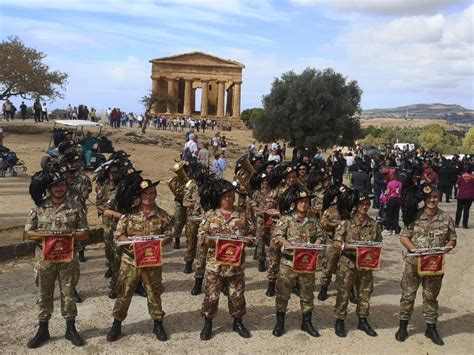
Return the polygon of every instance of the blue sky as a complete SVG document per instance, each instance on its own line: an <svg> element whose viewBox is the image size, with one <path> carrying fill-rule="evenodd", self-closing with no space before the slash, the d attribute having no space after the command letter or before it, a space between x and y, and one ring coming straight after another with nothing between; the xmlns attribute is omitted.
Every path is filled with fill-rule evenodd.
<svg viewBox="0 0 474 355"><path fill-rule="evenodd" d="M154 1L150 0L73 0L67 1L45 0L1 0L0 5L0 32L2 40L11 35L19 36L26 44L48 54L46 61L52 68L67 72L70 76L65 98L52 103L52 108L83 104L101 109L111 106L137 112L143 111L138 100L150 90L151 59L193 51L202 51L221 57L236 60L246 65L243 74L242 109L261 106L261 97L268 93L274 78L289 70L299 72L308 66L320 69L331 67L353 80L357 80L363 90L362 107L366 109L432 102L453 103L474 109L474 3L469 0L195 0Z"/></svg>

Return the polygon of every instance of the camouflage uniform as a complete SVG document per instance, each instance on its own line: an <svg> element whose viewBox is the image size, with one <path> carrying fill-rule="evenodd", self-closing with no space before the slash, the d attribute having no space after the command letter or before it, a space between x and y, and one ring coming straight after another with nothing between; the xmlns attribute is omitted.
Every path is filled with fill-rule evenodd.
<svg viewBox="0 0 474 355"><path fill-rule="evenodd" d="M187 214L186 215L186 231L185 231L187 246L186 252L184 258L184 262L193 262L196 256L197 239L197 235L200 221L199 220L202 215L202 209L200 204L200 200L198 192L198 186L195 180L191 180L186 183L184 190L184 194L183 205L192 205L192 207L186 207Z"/></svg>
<svg viewBox="0 0 474 355"><path fill-rule="evenodd" d="M275 244L273 234L273 229L271 232L272 236L270 244L269 253L268 279L269 282L276 282L279 270L281 254L280 246ZM281 185L275 189L275 196L276 202L287 188L287 185Z"/></svg>
<svg viewBox="0 0 474 355"><path fill-rule="evenodd" d="M240 266L221 265L215 261L215 247L209 247L207 255L205 279L206 283L205 292L205 297L202 306L202 315L208 319L213 319L217 313L219 298L223 282L227 282L229 291L228 301L229 313L234 318L241 318L246 312L246 306L244 294L245 286L245 275L244 271L245 257L244 251L243 253ZM207 213L199 229L199 237L202 244L207 235L232 234L237 231L243 235L247 236L253 234L253 228L249 216L242 210L235 207L229 220L227 222L219 210L211 211Z"/></svg>
<svg viewBox="0 0 474 355"><path fill-rule="evenodd" d="M325 250L323 262L322 261L323 270L321 278L321 286L328 287L331 282L332 276L334 274L337 272L337 267L339 260L340 256L340 252L332 245L335 232L337 227L341 221L339 212L335 203L326 210L324 212L321 220L321 224L327 232L328 237L325 243L330 246Z"/></svg>
<svg viewBox="0 0 474 355"><path fill-rule="evenodd" d="M299 285L300 289L300 302L303 315L313 311L314 305L315 273L303 273L293 271L293 255L291 250L287 250L282 253L280 267L276 285L276 311L286 313L288 303L292 290L295 285ZM280 248L284 239L292 243L314 243L318 240L322 243L326 239L326 234L315 215L308 211L307 215L301 223L296 212L290 214L281 218L275 226L274 237L275 242Z"/></svg>
<svg viewBox="0 0 474 355"><path fill-rule="evenodd" d="M322 185L320 185L316 188L315 188L313 193L315 196L311 201L311 210L317 217L321 218L322 212L323 200L325 192L325 190Z"/></svg>
<svg viewBox="0 0 474 355"><path fill-rule="evenodd" d="M113 230L111 227L114 223L111 218L104 216L102 211L98 211L99 216L102 216L102 222L104 230L103 236L104 240L105 247L106 267L112 269L114 261L114 248L115 250L114 241ZM96 207L100 206L104 209L106 203L111 195L114 194L116 187L114 183L110 181L101 186L97 185L96 190Z"/></svg>
<svg viewBox="0 0 474 355"><path fill-rule="evenodd" d="M113 242L112 245L113 256L112 271L112 275L110 283L110 289L114 291L119 271L121 263L122 253L122 249L117 246L115 242ZM117 188L109 189L108 198L105 204L104 208L110 210L117 211L118 209L116 198ZM105 219L107 224L106 229L107 233L112 234L114 240L115 240L115 232L117 227L118 219L113 217Z"/></svg>
<svg viewBox="0 0 474 355"><path fill-rule="evenodd" d="M437 298L441 288L443 275L421 276L418 274L417 263L417 257L406 257L405 262L405 268L401 282L402 294L400 302L400 320L409 320L413 311L417 291L421 283L423 291L423 313L426 323L431 324L436 324L438 316L438 303ZM445 246L447 242L456 240L457 238L453 219L443 211L438 210L438 213L431 222L423 211L421 212L416 220L409 226L403 229L400 236L410 239L416 248L439 247Z"/></svg>
<svg viewBox="0 0 474 355"><path fill-rule="evenodd" d="M265 246L270 246L271 232L271 226L264 226L264 218L262 214L257 214L251 213L255 215L254 224L256 229L257 247L257 261L265 261L266 259ZM277 205L276 194L274 190L270 190L267 194L263 189L261 189L254 192L252 199L249 204L250 208L256 207L260 211L264 211L268 209L268 204L270 203L274 204L274 209Z"/></svg>
<svg viewBox="0 0 474 355"><path fill-rule="evenodd" d="M176 239L181 237L182 230L186 223L186 209L183 205L184 191L184 186L181 180L178 176L175 176L168 181L169 187L175 197L175 208L173 218L173 225L174 229L173 236Z"/></svg>
<svg viewBox="0 0 474 355"><path fill-rule="evenodd" d="M78 278L79 264L77 257L77 247L74 248L74 259L70 262L48 262L43 260L42 251L42 244L38 242L36 252L37 261L35 266L36 278L36 282L39 289L39 298L37 302L40 311L38 317L40 321L48 321L51 317L53 310L53 303L55 283L58 279L60 291L62 316L67 320L73 320L77 315L76 301L74 295L74 280ZM52 204L50 198L46 199L41 207L35 207L31 209L25 227L25 231L48 230L56 231L67 230L79 231L88 229L87 224L87 217L79 204L70 197L66 197L62 205L55 209Z"/></svg>
<svg viewBox="0 0 474 355"><path fill-rule="evenodd" d="M112 314L115 319L122 321L126 318L132 297L139 282L142 281L147 292L148 310L152 319L161 321L165 314L162 309L161 300L161 294L165 291L162 282L162 266L158 267L136 268L131 247L123 247L123 253L116 287L117 297ZM156 205L154 209L146 218L142 212L137 209L130 215L125 215L119 220L115 234L116 238L123 236L162 234L171 235L171 220L168 214Z"/></svg>
<svg viewBox="0 0 474 355"><path fill-rule="evenodd" d="M370 301L370 297L373 290L373 275L372 270L368 270L356 269L355 260L356 262L356 254L354 250L346 250L341 253L336 279L337 289L337 296L334 311L337 319L344 320L347 313L347 307L349 300L351 291L354 285L357 288L358 300L356 312L359 318L367 318L369 314ZM366 215L366 219L362 224L354 214L351 219L342 221L337 228L333 240L348 244L359 241L369 241L382 242L382 237L380 228L375 220Z"/></svg>

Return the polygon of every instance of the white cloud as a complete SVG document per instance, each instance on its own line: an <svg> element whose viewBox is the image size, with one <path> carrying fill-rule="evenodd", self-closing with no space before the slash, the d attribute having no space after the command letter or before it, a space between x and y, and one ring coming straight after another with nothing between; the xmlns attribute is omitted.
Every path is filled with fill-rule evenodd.
<svg viewBox="0 0 474 355"><path fill-rule="evenodd" d="M298 6L323 6L330 7L342 12L353 12L373 14L385 16L416 15L421 14L432 14L455 5L464 4L469 2L469 0L290 0L291 3Z"/></svg>

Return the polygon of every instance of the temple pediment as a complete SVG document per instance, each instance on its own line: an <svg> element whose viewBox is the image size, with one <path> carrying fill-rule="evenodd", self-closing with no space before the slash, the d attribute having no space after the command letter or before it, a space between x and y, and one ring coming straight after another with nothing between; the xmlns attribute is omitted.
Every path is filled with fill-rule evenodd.
<svg viewBox="0 0 474 355"><path fill-rule="evenodd" d="M191 52L188 53L172 56L154 59L150 60L151 63L156 64L161 64L159 63L167 64L186 65L207 66L228 67L241 68L245 68L245 66L238 62L226 59L221 58L201 52Z"/></svg>

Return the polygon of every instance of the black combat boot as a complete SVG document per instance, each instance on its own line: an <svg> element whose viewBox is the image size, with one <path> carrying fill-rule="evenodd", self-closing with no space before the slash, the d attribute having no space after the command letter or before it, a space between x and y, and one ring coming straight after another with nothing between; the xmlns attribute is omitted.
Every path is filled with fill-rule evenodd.
<svg viewBox="0 0 474 355"><path fill-rule="evenodd" d="M259 261L259 265L258 270L260 272L265 272L267 270L265 261L263 260L264 261Z"/></svg>
<svg viewBox="0 0 474 355"><path fill-rule="evenodd" d="M111 299L115 299L117 298L117 294L113 288L109 293L108 296Z"/></svg>
<svg viewBox="0 0 474 355"><path fill-rule="evenodd" d="M253 256L253 260L257 260L258 256L258 247L255 247Z"/></svg>
<svg viewBox="0 0 474 355"><path fill-rule="evenodd" d="M65 338L70 341L73 345L78 346L82 346L84 345L84 341L79 335L75 327L75 321L74 319L72 320L67 320L66 323L66 329Z"/></svg>
<svg viewBox="0 0 474 355"><path fill-rule="evenodd" d="M195 283L193 289L191 291L191 295L195 295L194 296L198 295L202 292L202 288L203 278L195 278Z"/></svg>
<svg viewBox="0 0 474 355"><path fill-rule="evenodd" d="M408 324L408 320L400 320L399 328L396 333L395 335L395 339L400 342L404 342L408 337L408 333L407 328Z"/></svg>
<svg viewBox="0 0 474 355"><path fill-rule="evenodd" d="M351 290L350 298L350 302L353 304L357 304L358 302L356 291L354 287Z"/></svg>
<svg viewBox="0 0 474 355"><path fill-rule="evenodd" d="M359 318L358 329L363 331L368 335L374 337L375 337L378 335L374 329L370 326L367 320L367 318Z"/></svg>
<svg viewBox="0 0 474 355"><path fill-rule="evenodd" d="M110 342L114 342L120 337L121 333L121 324L122 322L116 319L114 319L113 324L108 334L107 335L107 341Z"/></svg>
<svg viewBox="0 0 474 355"><path fill-rule="evenodd" d="M233 325L233 331L237 332L242 338L250 338L251 336L250 332L249 331L244 325L242 321L242 318L234 318Z"/></svg>
<svg viewBox="0 0 474 355"><path fill-rule="evenodd" d="M183 272L186 274L191 274L193 272L192 267L193 261L189 261L185 263L185 266Z"/></svg>
<svg viewBox="0 0 474 355"><path fill-rule="evenodd" d="M76 287L75 289L74 287L73 292L74 294L73 295L76 303L82 303L83 301L83 300L77 291Z"/></svg>
<svg viewBox="0 0 474 355"><path fill-rule="evenodd" d="M173 248L176 249L180 249L180 239L179 237L175 237L175 240Z"/></svg>
<svg viewBox="0 0 474 355"><path fill-rule="evenodd" d="M344 320L338 319L336 319L335 328L335 334L340 337L345 337L347 336L345 328L345 324Z"/></svg>
<svg viewBox="0 0 474 355"><path fill-rule="evenodd" d="M111 267L108 267L108 268L105 273L104 276L106 278L111 278L112 276L112 271Z"/></svg>
<svg viewBox="0 0 474 355"><path fill-rule="evenodd" d="M221 291L225 296L228 296L229 295L229 291L227 281L224 279L222 284Z"/></svg>
<svg viewBox="0 0 474 355"><path fill-rule="evenodd" d="M139 282L137 285L136 290L135 288L135 293L143 297L147 297L147 292L145 288L144 287L142 282Z"/></svg>
<svg viewBox="0 0 474 355"><path fill-rule="evenodd" d="M163 325L162 321L158 320L154 320L154 323L153 332L158 340L163 341L163 342L169 339L168 338L168 337Z"/></svg>
<svg viewBox="0 0 474 355"><path fill-rule="evenodd" d="M212 334L212 319L205 318L205 320L203 328L200 334L200 339L203 340L208 340L211 338Z"/></svg>
<svg viewBox="0 0 474 355"><path fill-rule="evenodd" d="M34 337L27 343L27 347L31 349L37 348L43 344L45 342L50 339L50 336L48 326L48 321L40 321L39 324L38 330Z"/></svg>
<svg viewBox="0 0 474 355"><path fill-rule="evenodd" d="M320 337L320 335L317 330L313 328L312 321L312 312L308 312L304 314L303 314L302 318L301 329L311 336L316 337Z"/></svg>
<svg viewBox="0 0 474 355"><path fill-rule="evenodd" d="M274 281L269 281L266 293L266 296L270 297L274 297L275 295L275 290L276 282Z"/></svg>
<svg viewBox="0 0 474 355"><path fill-rule="evenodd" d="M85 249L84 248L80 248L82 249L79 249L79 261L82 262L86 262L86 259L84 253L85 253Z"/></svg>
<svg viewBox="0 0 474 355"><path fill-rule="evenodd" d="M317 297L319 301L324 301L328 299L328 295L327 290L328 292L328 287L323 285L322 285L319 293Z"/></svg>
<svg viewBox="0 0 474 355"><path fill-rule="evenodd" d="M427 328L425 332L425 335L426 337L431 339L434 344L442 346L444 345L444 342L439 335L437 331L436 324L428 324L427 322Z"/></svg>
<svg viewBox="0 0 474 355"><path fill-rule="evenodd" d="M285 318L286 315L285 312L277 312L276 315L277 321L272 333L274 336L278 337L282 336L284 332Z"/></svg>

